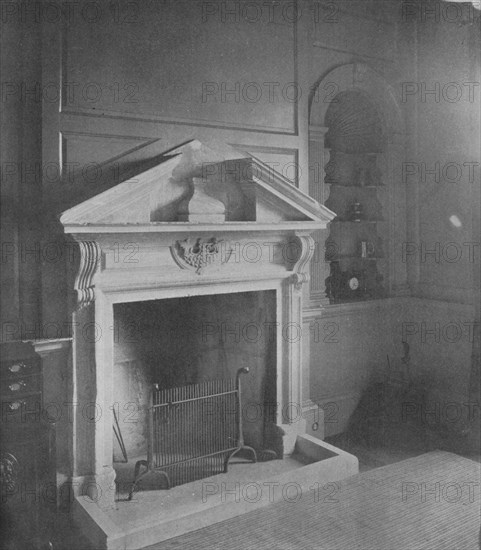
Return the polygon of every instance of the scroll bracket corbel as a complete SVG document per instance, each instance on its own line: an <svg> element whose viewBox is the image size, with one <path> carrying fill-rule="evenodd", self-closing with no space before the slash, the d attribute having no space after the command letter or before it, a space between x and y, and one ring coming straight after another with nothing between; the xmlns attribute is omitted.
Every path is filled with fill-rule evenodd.
<svg viewBox="0 0 481 550"><path fill-rule="evenodd" d="M293 267L293 283L296 290L301 291L303 284L308 283L310 280L309 264L314 254L316 244L311 234L295 235L295 241L298 245L299 249L299 255L296 262Z"/></svg>
<svg viewBox="0 0 481 550"><path fill-rule="evenodd" d="M101 254L101 249L97 242L91 241L79 241L80 255L80 265L74 287L77 292L78 304L78 310L92 303L95 299L95 294L93 280L99 266Z"/></svg>

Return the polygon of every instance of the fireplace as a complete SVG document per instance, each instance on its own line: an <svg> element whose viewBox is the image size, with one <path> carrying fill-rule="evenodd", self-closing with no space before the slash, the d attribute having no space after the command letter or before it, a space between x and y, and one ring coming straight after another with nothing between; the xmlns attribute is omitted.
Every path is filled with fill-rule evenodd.
<svg viewBox="0 0 481 550"><path fill-rule="evenodd" d="M242 404L241 411L245 443L260 451L273 445L266 435L266 424L276 418L276 324L275 291L230 293L114 304L114 366L113 383L116 390L116 400L113 405L117 417L124 449L129 458L147 455L147 410L154 383L162 389L170 389L217 380L233 379L240 368L249 368L249 374L242 377ZM114 463L125 459L117 437L114 433Z"/></svg>
<svg viewBox="0 0 481 550"><path fill-rule="evenodd" d="M149 438L161 438L154 447L162 447L162 462L168 466L161 470L168 479L168 487L222 471L226 460L234 453L221 451L232 448L234 435L224 431L237 432L237 418L241 416L243 444L256 450L255 459L282 457L282 446L273 438L276 414L276 297L273 291L217 294L114 304L114 365L113 384L115 388L113 450L118 500L132 489L136 463L147 460ZM171 390L169 400L176 400L179 404L166 407L164 422L151 431L149 427L150 402L155 385L162 391ZM248 371L241 379L242 403L238 402L230 392L223 396L219 394L235 380L239 368ZM188 394L202 393L203 399L182 401ZM219 441L215 429L223 433L224 442ZM216 398L208 398L209 383ZM166 488L165 479L160 479L159 488ZM176 461L183 463L173 466L169 464Z"/></svg>
<svg viewBox="0 0 481 550"><path fill-rule="evenodd" d="M195 140L167 154L163 162L61 214L64 230L80 245L81 259L75 285L79 301L73 315L73 370L71 374L72 400L79 404L75 411L91 410L90 418L80 413L73 415L71 439L71 480L79 495L88 494L97 509L108 510L115 502L115 467L122 454L112 433L116 413L120 418L120 426L128 457L143 454L146 446L144 412L151 384L158 383L164 387L232 376L238 368L249 367L250 373L243 378L246 399L243 412L246 442L259 451L276 448L280 455L291 455L306 429L305 415L316 406L309 400L308 373L303 369L302 347L309 335L303 332L302 311L303 285L309 280L309 262L315 250L311 232L324 228L335 215L261 162L235 150L214 151ZM129 424L125 419L135 417L139 422Z"/></svg>

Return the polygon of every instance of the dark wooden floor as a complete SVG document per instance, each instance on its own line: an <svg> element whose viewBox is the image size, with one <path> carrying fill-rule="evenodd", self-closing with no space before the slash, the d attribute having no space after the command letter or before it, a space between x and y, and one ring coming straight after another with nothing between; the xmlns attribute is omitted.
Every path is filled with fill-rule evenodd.
<svg viewBox="0 0 481 550"><path fill-rule="evenodd" d="M398 550L477 550L479 546L480 514L480 463L444 451L436 451L390 465L370 470L339 482L335 492L303 495L298 502L280 502L230 520L151 546L149 550L195 549L200 550L242 550L246 549L267 550Z"/></svg>

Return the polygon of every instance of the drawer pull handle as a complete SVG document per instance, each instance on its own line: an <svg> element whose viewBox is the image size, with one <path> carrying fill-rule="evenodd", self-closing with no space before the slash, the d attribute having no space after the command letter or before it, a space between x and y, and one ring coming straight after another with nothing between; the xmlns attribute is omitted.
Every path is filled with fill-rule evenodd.
<svg viewBox="0 0 481 550"><path fill-rule="evenodd" d="M9 368L9 371L13 373L17 373L24 369L24 370L28 368L23 362L18 362L20 363L16 363L12 364Z"/></svg>
<svg viewBox="0 0 481 550"><path fill-rule="evenodd" d="M20 381L9 384L9 390L12 392L20 391L21 389L26 387L28 385L22 380Z"/></svg>
<svg viewBox="0 0 481 550"><path fill-rule="evenodd" d="M19 410L22 405L25 406L27 402L23 401L15 401L10 403L9 404L9 409L13 411L18 410Z"/></svg>

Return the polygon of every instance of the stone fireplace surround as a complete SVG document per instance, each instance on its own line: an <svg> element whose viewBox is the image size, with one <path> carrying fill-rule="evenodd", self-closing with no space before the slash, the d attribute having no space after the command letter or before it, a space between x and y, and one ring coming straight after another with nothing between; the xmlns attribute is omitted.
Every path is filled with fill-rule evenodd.
<svg viewBox="0 0 481 550"><path fill-rule="evenodd" d="M269 291L275 302L276 335L274 348L276 417L274 422L280 430L285 455L290 455L306 429L305 415L316 406L309 399L308 374L303 368L302 349L308 335L302 333L302 287L309 279L309 262L314 251L313 231L324 228L334 216L332 212L298 190L287 180L256 159L235 150L215 152L196 140L169 153L164 162L64 212L60 219L65 231L80 245L81 259L75 285L79 303L73 314L73 371L71 375L72 401L78 403L77 411L85 410L86 404L95 404L95 421L86 421L85 415L74 415L70 437L71 483L79 490L73 508L88 497L99 514L114 505L115 491L113 460L112 405L116 402L114 310L127 304L200 296ZM95 338L83 338L86 326L93 327Z"/></svg>

